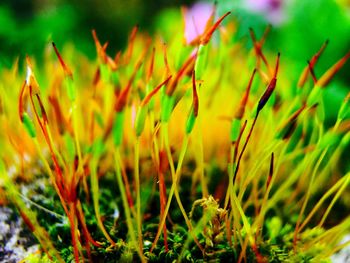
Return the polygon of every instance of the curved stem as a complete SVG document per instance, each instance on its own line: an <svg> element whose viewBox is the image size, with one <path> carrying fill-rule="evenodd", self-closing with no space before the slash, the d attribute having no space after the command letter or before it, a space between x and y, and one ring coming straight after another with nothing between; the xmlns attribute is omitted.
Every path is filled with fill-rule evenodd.
<svg viewBox="0 0 350 263"><path fill-rule="evenodd" d="M345 180L347 180L350 175L350 174L349 174L344 177L343 177L332 186L322 197L313 208L309 214L303 222L299 228L299 231L301 231L306 225L310 220L312 217L324 202L329 196L339 188L341 187Z"/></svg>
<svg viewBox="0 0 350 263"><path fill-rule="evenodd" d="M141 206L140 185L139 164L139 137L136 137L136 142L134 146L134 178L135 182L136 200L136 218L137 224L138 240L140 248L140 252L141 251L143 250L142 231L142 227Z"/></svg>
<svg viewBox="0 0 350 263"><path fill-rule="evenodd" d="M209 192L208 189L207 184L204 173L204 156L203 141L201 129L202 125L201 124L201 115L199 114L197 118L198 120L198 133L199 149L197 155L198 153L199 164L200 174L200 178L202 193L202 198L205 198L209 196Z"/></svg>
<svg viewBox="0 0 350 263"><path fill-rule="evenodd" d="M69 218L71 234L73 250L74 254L75 262L78 263L80 262L79 257L78 237L77 233L78 233L77 225L76 222L75 209L75 205L72 201L70 204L69 202L69 213L68 218Z"/></svg>
<svg viewBox="0 0 350 263"><path fill-rule="evenodd" d="M152 246L152 250L153 250L159 239L161 232L162 227L164 226L167 215L168 214L173 195L175 194L175 197L178 204L181 212L185 220L186 224L189 229L190 234L193 235L193 238L198 247L203 251L203 249L199 242L193 233L193 227L191 223L183 206L178 190L177 185L180 179L181 175L181 171L183 162L187 149L189 139L188 135L185 136L183 141L179 157L175 172L174 163L171 154L168 137L167 130L167 124L164 124L166 131L164 135L164 143L169 161L171 169L172 179L173 180L168 199L164 212L160 222L159 228Z"/></svg>
<svg viewBox="0 0 350 263"><path fill-rule="evenodd" d="M229 169L229 184L228 186L226 195L225 199L224 208L226 210L229 203L230 193L231 192L233 191L233 185L234 165L234 154L235 148L233 144L231 144L230 151Z"/></svg>
<svg viewBox="0 0 350 263"><path fill-rule="evenodd" d="M97 162L99 161L94 158L91 163L91 173L90 177L91 183L93 202L96 217L97 223L99 227L103 234L109 242L113 245L115 245L115 243L110 236L106 230L101 219L99 203L99 186L97 172L96 173L97 167Z"/></svg>
<svg viewBox="0 0 350 263"><path fill-rule="evenodd" d="M40 158L42 161L44 166L47 171L57 193L61 202L63 208L67 216L69 215L68 207L67 206L65 201L57 184L54 176L48 162L43 155L39 144L37 138L32 138L34 139L34 143Z"/></svg>
<svg viewBox="0 0 350 263"><path fill-rule="evenodd" d="M137 244L137 241L132 221L131 212L129 207L125 189L121 173L121 166L120 168L121 159L120 155L119 148L117 148L114 153L115 163L116 175L120 192L124 208L126 219L126 221L131 239L137 251L142 262L145 262L145 260L142 252Z"/></svg>
<svg viewBox="0 0 350 263"><path fill-rule="evenodd" d="M77 107L75 100L72 104L72 105L73 125L75 142L76 146L77 153L79 162L78 167L79 175L83 170L82 155L79 141L78 124L78 119L76 107Z"/></svg>
<svg viewBox="0 0 350 263"><path fill-rule="evenodd" d="M313 170L313 172L309 183L304 201L301 209L299 214L295 229L294 234L294 238L293 243L296 248L297 236L300 230L299 229L301 219L304 212L310 196L311 192L311 187L313 183L315 177L319 167L328 150L328 147L326 147L321 154Z"/></svg>
<svg viewBox="0 0 350 263"><path fill-rule="evenodd" d="M323 215L323 216L318 226L321 227L326 219L335 203L346 188L349 183L350 179L349 173L344 177L346 177L345 181L342 185L338 190L336 194L333 198L331 202L327 208L327 209Z"/></svg>

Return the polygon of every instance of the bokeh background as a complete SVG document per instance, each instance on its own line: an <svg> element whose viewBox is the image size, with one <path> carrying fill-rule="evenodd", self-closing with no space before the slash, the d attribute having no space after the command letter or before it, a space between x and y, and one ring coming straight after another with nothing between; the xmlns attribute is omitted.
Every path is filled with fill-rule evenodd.
<svg viewBox="0 0 350 263"><path fill-rule="evenodd" d="M16 58L22 58L27 54L40 58L46 45L54 40L60 47L66 43L73 43L77 50L84 53L91 58L95 57L95 49L91 34L91 29L96 29L100 38L104 41L109 40L110 44L108 50L112 55L126 44L128 34L134 25L139 25L141 31L145 31L154 34L157 30L166 35L166 30L172 26L183 27L180 6L192 6L197 1L191 0L152 0L148 1L140 0L107 0L103 1L95 0L80 1L76 0L1 0L0 5L0 67L10 67ZM248 36L248 28L253 27L259 36L268 24L272 24L273 28L264 48L275 51L279 50L287 58L291 60L297 69L305 66L306 61L316 52L325 40L329 39L330 43L316 68L316 75L320 75L332 64L350 50L350 1L345 0L216 0L218 15L229 10L233 12L229 19L237 20L239 25L237 33L234 37L243 43L245 48L250 48L252 44ZM336 77L344 86L350 86L350 67L348 63ZM215 1L206 1L212 5Z"/></svg>
<svg viewBox="0 0 350 263"><path fill-rule="evenodd" d="M128 34L135 25L139 25L141 31L153 32L156 27L155 22L163 10L175 9L183 5L190 5L195 1L191 0L156 0L152 1L134 0L108 0L104 1L94 0L81 1L75 0L35 0L31 1L23 0L6 0L0 2L0 39L1 61L3 65L11 65L14 57L19 55L22 56L27 53L36 56L41 56L45 45L53 40L61 45L67 42L74 43L78 50L84 52L90 57L95 56L95 49L91 33L91 29L96 29L101 39L110 41L109 51L113 52L122 48L126 43Z"/></svg>
<svg viewBox="0 0 350 263"><path fill-rule="evenodd" d="M110 47L116 50L122 48L127 39L127 35L134 25L139 25L141 30L152 33L163 26L160 22L164 16L168 16L168 22L181 25L181 13L179 7L188 6L200 1L188 0L153 0L149 1L137 0L108 0L104 1L94 0L83 1L75 0L2 0L0 4L0 46L3 63L6 56L11 57L28 53L40 55L46 43L52 40L58 42L72 42L81 50L91 56L94 50L91 35L91 29L96 29L102 39L108 39L111 43ZM234 14L229 18L239 20L240 24L239 37L247 36L247 28L252 27L258 31L262 31L269 22L275 26L267 46L271 48L283 49L296 58L301 59L310 56L309 51L314 52L325 39L330 39L329 53L333 53L335 57L350 48L350 1L337 0L216 0L219 12L230 10ZM210 4L215 1L205 1Z"/></svg>
<svg viewBox="0 0 350 263"><path fill-rule="evenodd" d="M0 68L10 68L19 57L20 70L24 70L23 63L26 53L40 61L43 56L45 48L53 41L60 47L68 43L74 45L75 49L92 59L97 58L91 32L95 28L102 42L109 41L108 51L112 56L125 46L130 32L135 25L140 25L138 29L151 35L158 33L166 40L172 36L171 29L181 30L184 28L181 10L181 6L190 7L200 1L190 0L104 0L88 0L84 1L74 0L1 0L0 5ZM284 63L288 63L291 74L299 74L306 63L328 38L330 42L315 69L316 76L319 76L350 50L350 0L212 0L201 3L216 4L218 16L228 11L233 12L224 22L231 20L237 21L237 31L232 40L242 43L242 48L250 49L252 45L248 28L253 27L259 38L268 24L273 25L272 29L264 46L264 50L275 53L280 50ZM339 72L329 86L325 94L325 101L329 123L334 121L340 104L350 89L350 63L348 62ZM296 75L291 75L291 79L297 79Z"/></svg>

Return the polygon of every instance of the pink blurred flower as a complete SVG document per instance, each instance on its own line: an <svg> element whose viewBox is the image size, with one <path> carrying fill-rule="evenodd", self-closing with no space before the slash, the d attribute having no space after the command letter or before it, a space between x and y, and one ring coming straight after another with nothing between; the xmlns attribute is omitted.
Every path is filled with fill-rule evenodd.
<svg viewBox="0 0 350 263"><path fill-rule="evenodd" d="M283 0L246 0L244 4L245 7L250 11L261 14L272 24L276 25L281 24L286 20L286 14L285 14L283 6L285 1Z"/></svg>
<svg viewBox="0 0 350 263"><path fill-rule="evenodd" d="M185 30L185 39L187 44L189 44L204 33L207 28L208 23L214 11L214 7L212 4L206 3L200 3L202 2L194 4L191 8L184 10Z"/></svg>

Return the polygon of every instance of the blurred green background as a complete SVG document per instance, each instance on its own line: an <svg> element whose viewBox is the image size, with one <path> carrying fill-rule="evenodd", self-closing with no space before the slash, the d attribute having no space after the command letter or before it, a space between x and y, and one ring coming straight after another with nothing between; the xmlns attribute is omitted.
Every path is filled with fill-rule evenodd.
<svg viewBox="0 0 350 263"><path fill-rule="evenodd" d="M158 14L165 9L174 8L184 5L189 5L195 1L191 0L156 0L152 1L132 0L119 0L115 1L111 0L104 1L94 0L81 1L75 0L36 0L32 1L22 0L6 0L0 2L0 52L1 65L9 67L13 63L13 59L18 56L23 56L29 54L38 57L42 55L44 47L53 40L61 46L66 42L73 42L77 49L85 53L90 57L95 57L95 48L91 34L91 29L95 29L102 41L110 40L109 51L115 51L122 48L126 43L128 34L135 25L139 25L141 30L151 32L155 29L154 22Z"/></svg>
<svg viewBox="0 0 350 263"><path fill-rule="evenodd" d="M128 35L134 25L138 24L141 30L151 34L157 31L165 31L171 26L182 28L181 12L179 7L183 5L191 6L195 0L155 0L151 1L135 0L109 0L105 1L91 0L84 1L72 0L36 0L32 1L20 0L2 0L0 4L0 67L10 67L17 56L23 58L25 54L40 58L46 45L54 40L60 47L67 42L73 43L77 50L81 51L91 58L95 57L95 49L91 34L91 29L96 29L99 37L102 41L110 40L108 51L112 54L123 47L126 43ZM252 26L260 37L267 24L271 23L273 28L264 47L273 51L279 50L284 57L291 61L296 71L300 70L319 48L325 40L329 39L330 43L320 60L316 70L316 75L320 75L337 60L350 50L350 2L346 0L217 0L218 13L221 14L229 10L232 14L229 19L235 19L240 23L235 39L243 42L247 48L251 48L251 42L248 36L248 28ZM345 86L350 87L350 62L337 74L337 79ZM206 3L214 3L213 0Z"/></svg>
<svg viewBox="0 0 350 263"><path fill-rule="evenodd" d="M0 71L2 67L10 68L16 58L20 57L20 70L24 70L22 66L24 56L28 54L35 57L40 61L44 53L44 48L54 40L60 48L66 43L72 43L79 52L83 52L91 59L96 57L95 46L90 33L95 28L102 42L109 41L108 53L112 55L125 46L130 31L135 25L139 25L141 31L146 31L152 35L156 32L161 33L165 40L172 36L170 28L183 29L183 23L180 7L193 5L197 1L191 0L108 0L104 1L94 0L81 1L77 0L1 0L0 5ZM307 60L317 51L325 40L329 39L330 43L318 63L315 69L316 76L320 76L333 64L350 50L350 1L346 0L216 0L218 16L228 11L233 12L225 22L231 19L238 21L237 35L233 36L235 41L239 41L247 48L252 48L252 43L248 34L248 28L253 27L259 39L268 24L272 24L273 27L264 46L264 50L269 50L274 53L280 51L291 72L290 78L296 81ZM328 109L329 119L334 120L341 101L350 90L350 61L337 74L335 79L327 89L325 102ZM215 4L213 0L201 3Z"/></svg>
<svg viewBox="0 0 350 263"><path fill-rule="evenodd" d="M73 44L77 51L84 53L91 59L96 58L95 46L90 31L95 28L102 42L109 41L108 53L113 56L119 50L125 46L130 32L135 25L139 25L140 30L151 34L160 33L166 42L172 37L174 30L183 30L183 21L180 6L191 6L199 1L191 0L108 0L104 1L94 0L81 1L77 0L1 0L0 5L0 68L10 68L18 57L21 71L25 70L23 66L25 54L29 54L40 62L43 57L45 48L53 41L60 47L68 43ZM296 83L300 73L314 53L317 52L327 38L330 42L315 68L315 73L318 78L331 66L350 50L350 0L208 0L201 3L217 4L217 17L231 10L232 14L223 21L236 20L237 31L232 40L240 42L245 49L252 49L252 42L249 36L249 27L253 27L258 38L262 35L267 25L272 23L272 29L263 48L273 53L281 52L283 63L288 66L288 78ZM324 101L326 109L326 125L331 125L335 120L341 103L346 95L350 90L350 61L348 61L324 92Z"/></svg>

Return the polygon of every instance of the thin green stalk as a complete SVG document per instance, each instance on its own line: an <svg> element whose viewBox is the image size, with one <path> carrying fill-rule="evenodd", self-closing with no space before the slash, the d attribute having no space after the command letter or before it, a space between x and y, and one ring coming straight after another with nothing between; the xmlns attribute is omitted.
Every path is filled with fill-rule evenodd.
<svg viewBox="0 0 350 263"><path fill-rule="evenodd" d="M78 133L79 128L77 112L77 108L76 101L75 101L73 102L72 103L72 107L73 123L74 135L76 147L79 162L78 167L78 171L80 175L83 171L83 163L81 150L79 140L79 131Z"/></svg>
<svg viewBox="0 0 350 263"><path fill-rule="evenodd" d="M313 167L313 172L310 180L308 186L305 198L301 209L299 214L295 229L294 236L294 245L296 244L297 238L299 231L300 222L304 213L304 211L309 200L309 198L311 194L311 187L314 181L314 179L319 168L328 150L328 147L326 147L321 154L314 168Z"/></svg>
<svg viewBox="0 0 350 263"><path fill-rule="evenodd" d="M235 148L233 143L232 142L230 149L230 154L229 171L229 183L228 188L226 194L224 206L224 210L225 208L226 210L229 203L230 193L234 190L233 185L234 187L233 183L234 169L235 169L234 164L234 154Z"/></svg>
<svg viewBox="0 0 350 263"><path fill-rule="evenodd" d="M166 199L166 189L163 171L162 170L163 167L162 160L159 155L158 172L159 187L160 209L160 221L162 217L166 217L165 213ZM157 234L159 236L153 242L151 249L152 252L158 241L158 239L162 230L163 230L164 244L166 252L168 252L168 251L167 229L166 224L164 220L164 224L159 226ZM158 153L162 155L162 158L164 158L163 153L164 155L164 147L165 141L164 143L165 130L164 125L165 127L165 122L161 122L160 131L160 147L161 151Z"/></svg>
<svg viewBox="0 0 350 263"><path fill-rule="evenodd" d="M246 232L246 236L242 249L239 259L239 261L241 261L243 256L247 253L245 251L246 249L246 245L249 241L249 244L251 244L251 246L255 246L255 241L252 234L251 227L245 214L242 207L241 206L240 202L237 197L235 192L233 190L230 194L231 206L233 210L238 210L238 212L243 222L243 228L244 228ZM239 220L237 217L236 220Z"/></svg>
<svg viewBox="0 0 350 263"><path fill-rule="evenodd" d="M167 205L165 212L167 214L171 203L174 192L178 192L177 186L181 176L181 172L182 166L186 152L188 143L188 136L185 136L181 149L179 156L177 167L175 173L175 177L174 175L173 181L169 194Z"/></svg>
<svg viewBox="0 0 350 263"><path fill-rule="evenodd" d="M247 234L247 238L248 238L251 244L255 243L254 242L254 239L252 238L251 231L251 227L246 216L236 195L234 192L231 192L231 204L233 210L235 207L238 211L241 217L243 222L243 226L245 229Z"/></svg>
<svg viewBox="0 0 350 263"><path fill-rule="evenodd" d="M186 135L184 139L183 146L181 150L176 171L175 171L173 158L172 157L169 143L168 132L166 132L165 137L165 146L171 169L171 172L173 183L171 188L175 187L174 188L175 197L178 204L181 212L189 229L190 233L192 233L192 229L193 229L192 225L188 217L184 207L181 200L177 186L181 176L181 171L184 158L186 153L188 142L188 136ZM201 247L195 237L194 239L197 244L201 249ZM171 200L168 205L170 207ZM165 130L168 131L168 129Z"/></svg>
<svg viewBox="0 0 350 263"><path fill-rule="evenodd" d="M350 244L350 240L347 241L342 244L337 246L328 253L329 254L324 257L327 258L328 258L335 254L339 251L349 246Z"/></svg>
<svg viewBox="0 0 350 263"><path fill-rule="evenodd" d="M266 209L269 209L273 207L278 201L283 199L290 195L288 191L288 188L292 185L299 179L300 175L304 172L306 164L308 163L305 157L303 161L303 162L299 164L285 181L284 180L280 186L279 186L277 190L272 196L269 200L266 205Z"/></svg>
<svg viewBox="0 0 350 263"><path fill-rule="evenodd" d="M128 231L135 248L142 262L146 262L142 252L140 249L140 246L138 246L137 238L136 238L132 220L131 213L127 199L126 192L122 178L120 165L121 163L120 151L119 147L117 147L114 153L114 157L116 173L117 180L121 196L124 208L126 218L126 222L128 227Z"/></svg>
<svg viewBox="0 0 350 263"><path fill-rule="evenodd" d="M276 173L277 175L280 166L283 160L283 159L279 161L278 160L276 167L272 169L274 169L274 174L272 174L271 180L267 187L262 201L260 210L259 214L255 220L252 226L253 229L257 229L259 231L263 228L263 224L265 215L269 208L268 206L269 200L269 195L274 184L276 177ZM285 156L285 152L288 146L286 143L281 153L280 152L279 156Z"/></svg>
<svg viewBox="0 0 350 263"><path fill-rule="evenodd" d="M199 149L194 151L197 156L197 159L200 178L200 182L202 191L202 198L207 198L209 195L208 187L205 176L204 167L204 150L203 146L202 127L202 114L197 114L194 119L197 123L197 134ZM199 87L197 91L196 86L196 80L200 80L202 70L200 69L204 67L203 58L203 53L199 53L196 61L195 68L192 75L193 87L193 93L194 99L196 96L197 106L197 112L203 112L202 107L200 103L202 96L202 91L203 89ZM193 106L195 105L193 101ZM198 69L200 72L197 72ZM203 49L206 50L208 49ZM192 133L192 128L191 131Z"/></svg>
<svg viewBox="0 0 350 263"><path fill-rule="evenodd" d="M156 136L156 132L155 128L153 124L154 124L155 116L154 118L154 113L152 110L149 114L149 117L151 125L151 135L150 133L152 140L152 145L154 149L155 155L154 154L155 161L157 166L159 166L159 148L158 143L155 137Z"/></svg>
<svg viewBox="0 0 350 263"><path fill-rule="evenodd" d="M238 241L239 241L242 246L244 244L243 239L241 231L242 227L241 223L239 219L239 213L237 209L233 209L230 211L232 211L233 229L233 231L234 235L238 237Z"/></svg>
<svg viewBox="0 0 350 263"><path fill-rule="evenodd" d="M339 160L342 153L342 148L341 150L338 146L333 152L329 159L323 168L315 179L314 183L312 187L312 191L314 191L318 189L321 185L324 185L329 183L329 174L331 173L332 169L336 169L338 168L333 166L339 164Z"/></svg>
<svg viewBox="0 0 350 263"><path fill-rule="evenodd" d="M209 193L207 184L204 172L204 154L203 141L201 129L202 129L201 115L200 113L197 117L198 121L198 127L197 125L198 133L198 143L199 141L198 158L199 164L198 164L200 171L200 178L202 193L202 197L204 198L209 196Z"/></svg>
<svg viewBox="0 0 350 263"><path fill-rule="evenodd" d="M299 209L302 205L304 199L298 199L296 196L301 195L305 197L305 194L304 189L307 189L310 181L302 180L302 178L309 178L309 175L313 173L312 167L312 163L313 165L316 161L316 157L318 157L314 154L311 156L307 156L304 158L305 162L304 161L303 166L298 178L296 179L298 180L296 186L295 186L291 189L292 191L289 195L288 199L286 200L286 204L290 204L295 203L296 209ZM312 186L311 187L310 194L312 191ZM313 184L311 184L314 185L314 181Z"/></svg>
<svg viewBox="0 0 350 263"><path fill-rule="evenodd" d="M226 194L225 201L224 209L226 210L230 200L230 193L233 191L235 191L233 180L234 172L236 165L234 162L234 154L235 148L233 144L231 144L230 151L230 161L228 177L229 179L228 186Z"/></svg>
<svg viewBox="0 0 350 263"><path fill-rule="evenodd" d="M306 218L305 219L299 228L299 231L301 231L306 225L321 206L327 198L335 192L339 188L346 184L347 183L343 181L349 180L350 176L350 173L349 173L343 177L334 184L322 197L313 208Z"/></svg>
<svg viewBox="0 0 350 263"><path fill-rule="evenodd" d="M337 118L336 122L332 129L333 131L337 131L337 130L339 126L342 121L342 119Z"/></svg>
<svg viewBox="0 0 350 263"><path fill-rule="evenodd" d="M275 152L283 142L284 141L278 140L274 140L271 144L267 146L261 154L256 158L257 162L255 163L253 169L252 167L251 172L247 172L249 175L240 186L238 197L239 200L241 201L248 186L251 181L255 178L256 178L256 173L259 171L261 166L265 164L269 157L271 152ZM242 180L243 182L243 177Z"/></svg>
<svg viewBox="0 0 350 263"><path fill-rule="evenodd" d="M323 241L330 244L329 239L335 238L339 238L339 236L343 236L345 231L350 228L350 219L349 217L339 224L327 230L315 238L307 244L309 248L310 247L314 247L317 244L321 242L321 240L325 240Z"/></svg>
<svg viewBox="0 0 350 263"><path fill-rule="evenodd" d="M139 165L139 145L140 141L138 136L136 140L134 147L134 178L135 182L136 200L136 218L137 224L138 240L141 252L143 249L142 227L141 206L140 184Z"/></svg>
<svg viewBox="0 0 350 263"><path fill-rule="evenodd" d="M97 165L98 159L97 161L95 157L91 163L91 173L90 177L91 181L91 186L93 201L94 208L97 222L98 225L103 234L110 243L111 243L114 247L115 243L106 230L101 219L100 209L99 202L99 189L98 176L96 171L97 169Z"/></svg>
<svg viewBox="0 0 350 263"><path fill-rule="evenodd" d="M162 134L164 139L164 143L169 161L172 177L173 182L170 190L168 200L165 208L164 213L161 219L157 234L153 243L153 248L157 243L161 233L161 231L165 223L166 218L169 211L170 206L172 199L172 197L175 193L175 197L185 221L191 235L193 234L193 228L191 223L183 206L178 190L177 185L180 179L181 175L181 171L183 162L187 149L188 143L188 139L189 141L188 135L185 136L183 141L180 153L176 170L175 172L174 164L171 153L170 149L168 136L167 131L167 123L164 123L162 128L166 130ZM202 250L202 248L195 236L193 236L194 240L199 248Z"/></svg>
<svg viewBox="0 0 350 263"><path fill-rule="evenodd" d="M53 140L52 137L51 131L49 125L46 124L46 127L49 140L52 146L53 150L57 157L59 161L63 166L64 164L64 162L62 157L59 151L57 150Z"/></svg>
<svg viewBox="0 0 350 263"><path fill-rule="evenodd" d="M231 227L232 229L231 224L231 217L232 213L227 213L225 217L225 221L226 235L228 241L231 248L235 247L233 245L232 238ZM234 233L234 243L236 243L236 236Z"/></svg>
<svg viewBox="0 0 350 263"><path fill-rule="evenodd" d="M344 177L346 178L344 182L340 188L338 190L336 194L333 198L331 202L327 208L319 224L317 225L321 228L324 223L331 210L335 203L346 188L348 185L350 181L350 173L349 173Z"/></svg>
<svg viewBox="0 0 350 263"><path fill-rule="evenodd" d="M185 216L185 220L187 216L186 213L181 207L183 208L181 200L179 196L177 185L179 174L181 170L182 163L186 152L188 141L187 135L185 138L183 144L185 148L184 149L183 156L181 161L182 162L178 164L178 166L176 170L180 170L179 171L177 175L177 171L175 171L175 167L170 148L168 132L168 125L167 122L164 126L164 134L163 132L164 138L164 144L167 155L167 157L169 161L170 169L173 182L173 185L175 182L175 187L174 192L175 190L175 196L180 208Z"/></svg>
<svg viewBox="0 0 350 263"><path fill-rule="evenodd" d="M68 216L68 209L65 201L62 195L58 186L57 187L56 179L52 172L52 171L48 162L43 155L41 150L40 146L36 137L34 137L33 140L36 148L39 155L40 160L41 159L46 170L49 175L50 179L51 180L58 195L63 208L67 216Z"/></svg>

